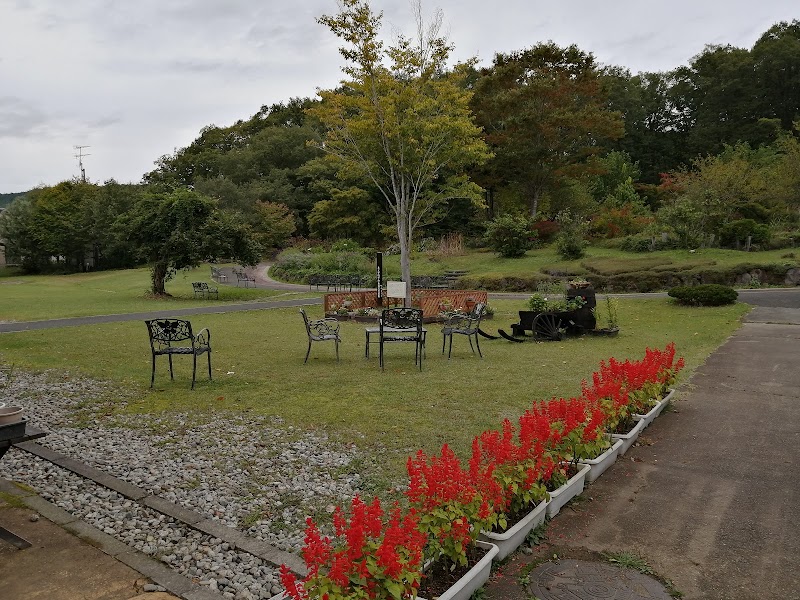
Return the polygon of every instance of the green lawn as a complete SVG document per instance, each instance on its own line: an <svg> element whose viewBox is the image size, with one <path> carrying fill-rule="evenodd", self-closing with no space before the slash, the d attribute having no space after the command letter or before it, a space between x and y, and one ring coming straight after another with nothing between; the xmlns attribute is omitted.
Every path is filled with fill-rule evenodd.
<svg viewBox="0 0 800 600"><path fill-rule="evenodd" d="M504 417L516 418L534 399L578 393L581 383L605 357L641 357L647 346L662 348L673 340L691 372L738 327L747 305L697 309L677 306L665 299L639 300L623 299L619 308L621 332L617 338L584 337L560 342L515 344L502 340L482 340L483 360L472 354L465 339L456 338L451 361L441 355L441 336L436 325L429 326L427 356L422 373L414 365L412 343L388 347L385 373L379 369L376 351L368 362L364 357L364 324L342 322L341 362L336 363L332 343L315 343L308 364L303 364L307 338L297 309L280 309L194 316L194 328L209 327L212 333L214 382L204 380L202 368L196 390L190 391L190 358L176 356L176 381L169 381L165 357L159 357L155 391L149 391L150 353L145 324L136 322L2 334L0 338L0 361L29 369L55 369L115 382L125 390L126 404L111 396L103 409L152 413L176 411L202 415L210 411L235 410L282 417L289 424L311 429L321 428L347 440L374 448L390 474L400 474L404 457L421 447L433 451L446 441L464 455L473 436L486 428L497 428ZM494 320L485 322L484 329L492 332L517 320L516 312L524 307L524 301L492 301L497 311ZM115 282L114 274L108 274L109 296L123 288L142 292L142 272L121 274L125 283ZM77 279L95 294L103 287L103 273ZM80 295L64 284L63 291L78 312ZM321 317L321 307L312 307L311 316ZM142 299L142 307L153 307L153 302ZM103 305L112 313L113 303ZM42 314L29 306L30 314Z"/></svg>
<svg viewBox="0 0 800 600"><path fill-rule="evenodd" d="M297 296L274 290L238 288L234 285L218 285L211 280L209 267L205 265L189 271L180 271L165 287L172 297L157 299L149 296L150 282L149 268L114 271L107 271L59 276L51 275L11 276L0 278L0 321L23 321L163 310L264 299ZM205 281L219 289L219 299L208 300L194 299L191 285L192 281ZM302 296L318 296L319 294L306 293Z"/></svg>

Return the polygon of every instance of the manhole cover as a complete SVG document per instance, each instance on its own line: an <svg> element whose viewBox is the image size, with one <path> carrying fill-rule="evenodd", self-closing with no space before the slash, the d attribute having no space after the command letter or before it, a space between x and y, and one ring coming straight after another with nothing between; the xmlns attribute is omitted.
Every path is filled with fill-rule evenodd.
<svg viewBox="0 0 800 600"><path fill-rule="evenodd" d="M603 563L568 559L542 564L530 573L530 582L528 589L530 595L539 600L592 600L599 599L622 600L672 600L663 585L654 579L631 569L623 568Z"/></svg>

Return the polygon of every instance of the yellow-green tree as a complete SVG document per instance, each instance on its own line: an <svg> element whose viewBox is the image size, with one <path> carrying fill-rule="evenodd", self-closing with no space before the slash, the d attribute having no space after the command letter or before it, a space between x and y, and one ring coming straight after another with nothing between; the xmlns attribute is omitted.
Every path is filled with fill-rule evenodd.
<svg viewBox="0 0 800 600"><path fill-rule="evenodd" d="M401 36L387 48L379 38L382 13L374 14L366 0L341 0L339 14L323 16L318 20L344 42L340 52L347 62L343 69L347 77L336 91L320 91L322 103L308 111L328 128L326 137L320 147L338 162L341 176L360 172L367 176L380 192L394 218L400 248L402 278L410 283L410 254L415 229L435 217L442 204L453 198L468 198L479 204L482 200L481 189L463 174L467 167L484 162L490 155L468 107L471 94L464 83L470 64L457 64L450 70L447 65L452 47L440 33L442 16L439 11L428 26L424 22L419 4L414 5L417 29L415 39ZM407 286L406 305L410 304L410 286Z"/></svg>

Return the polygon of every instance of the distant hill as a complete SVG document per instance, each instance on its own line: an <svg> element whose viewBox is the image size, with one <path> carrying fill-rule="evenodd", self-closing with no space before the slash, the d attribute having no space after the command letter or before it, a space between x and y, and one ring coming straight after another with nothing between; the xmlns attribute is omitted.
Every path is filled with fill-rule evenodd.
<svg viewBox="0 0 800 600"><path fill-rule="evenodd" d="M28 192L19 192L17 193L0 193L0 208L5 208L9 206L14 199Z"/></svg>

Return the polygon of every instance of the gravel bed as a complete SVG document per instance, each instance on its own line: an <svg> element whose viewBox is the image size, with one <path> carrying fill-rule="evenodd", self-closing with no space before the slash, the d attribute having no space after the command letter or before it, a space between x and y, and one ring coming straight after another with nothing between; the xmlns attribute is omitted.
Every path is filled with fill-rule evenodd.
<svg viewBox="0 0 800 600"><path fill-rule="evenodd" d="M242 414L217 413L210 422L208 415L113 415L106 405L111 396L115 405L126 401L119 391L100 382L66 376L15 372L3 391L6 403L24 406L32 424L52 432L38 443L145 489L158 496L191 509L287 551L300 553L306 516L323 517L333 512L335 505L347 504L364 484L364 471L373 463L353 446L332 441L324 435L287 426L278 419ZM261 575L264 567L256 557L224 549L224 544L202 539L202 534L179 527L157 512L146 517L130 516L148 510L103 487L88 491L94 485L58 467L37 459L31 468L31 455L13 450L0 463L0 476L28 484L45 497L58 499L58 505L127 542L126 535L135 535L136 548L160 557L189 576L207 583L238 580L219 573L258 573L262 584L276 578ZM230 593L250 593L255 598L266 598L275 591L267 584L259 590L246 585ZM103 506L95 510L84 507L84 496L92 499L87 506ZM207 553L213 547L213 557L200 559L194 555Z"/></svg>
<svg viewBox="0 0 800 600"><path fill-rule="evenodd" d="M251 554L231 549L228 543L192 529L173 519L48 462L13 448L3 460L5 470L10 472L3 475L36 488L41 496L88 523L134 548L167 564L183 575L222 593L224 597L244 600L267 599L281 592L278 570Z"/></svg>

